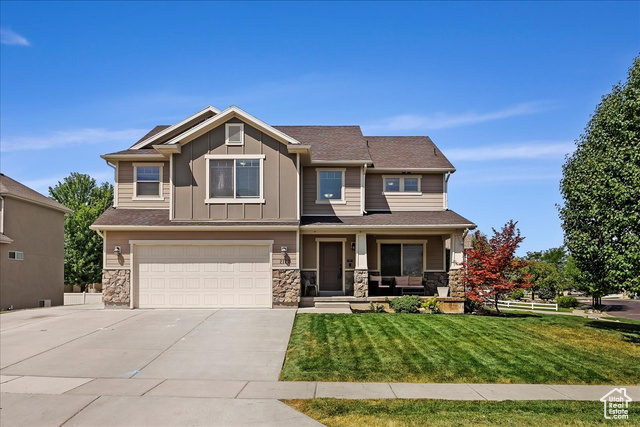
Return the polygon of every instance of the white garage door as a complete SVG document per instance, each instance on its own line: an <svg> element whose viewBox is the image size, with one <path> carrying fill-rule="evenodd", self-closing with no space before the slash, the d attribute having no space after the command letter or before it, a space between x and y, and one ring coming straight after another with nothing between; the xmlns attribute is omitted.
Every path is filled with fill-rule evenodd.
<svg viewBox="0 0 640 427"><path fill-rule="evenodd" d="M135 262L137 266L138 306L142 308L271 308L271 269L269 247L264 245L259 246L239 245L234 246L220 245L201 245L189 246L185 245L157 246L135 245Z"/></svg>

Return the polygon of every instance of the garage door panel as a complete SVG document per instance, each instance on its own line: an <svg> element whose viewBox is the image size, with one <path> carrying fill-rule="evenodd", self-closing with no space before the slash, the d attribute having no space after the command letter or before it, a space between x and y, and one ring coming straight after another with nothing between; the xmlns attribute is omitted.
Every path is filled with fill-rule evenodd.
<svg viewBox="0 0 640 427"><path fill-rule="evenodd" d="M137 280L139 284L138 306L144 308L205 308L228 307L271 307L271 269L268 246L252 246L244 245L226 246L204 245L148 246L142 245L135 248L135 257L137 268Z"/></svg>

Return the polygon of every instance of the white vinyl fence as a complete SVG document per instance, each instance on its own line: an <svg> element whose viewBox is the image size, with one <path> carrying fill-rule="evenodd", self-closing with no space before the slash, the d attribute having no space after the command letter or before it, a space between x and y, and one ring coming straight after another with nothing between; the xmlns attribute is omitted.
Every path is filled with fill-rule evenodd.
<svg viewBox="0 0 640 427"><path fill-rule="evenodd" d="M102 293L88 293L85 292L81 293L64 293L64 306L71 305L97 304L102 304Z"/></svg>
<svg viewBox="0 0 640 427"><path fill-rule="evenodd" d="M558 311L558 304L544 303L539 303L516 301L510 301L498 301L499 308L516 309L528 309L535 310L533 309L549 310L553 310Z"/></svg>

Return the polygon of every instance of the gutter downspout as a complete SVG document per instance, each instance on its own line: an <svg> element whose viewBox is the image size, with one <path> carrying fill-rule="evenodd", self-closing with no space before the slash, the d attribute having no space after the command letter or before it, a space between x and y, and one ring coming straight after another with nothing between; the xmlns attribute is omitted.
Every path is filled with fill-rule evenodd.
<svg viewBox="0 0 640 427"><path fill-rule="evenodd" d="M444 178L444 206L447 211L448 209L448 181L451 175L451 172L446 172Z"/></svg>
<svg viewBox="0 0 640 427"><path fill-rule="evenodd" d="M367 164L363 164L363 170L361 180L362 180L361 185L361 197L362 209L363 215L368 213L365 209L366 205L366 184L365 186L366 178Z"/></svg>

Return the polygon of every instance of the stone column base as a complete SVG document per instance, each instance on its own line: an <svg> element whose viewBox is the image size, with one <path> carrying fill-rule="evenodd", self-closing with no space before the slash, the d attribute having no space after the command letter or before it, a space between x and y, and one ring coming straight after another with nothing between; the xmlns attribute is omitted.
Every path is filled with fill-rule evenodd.
<svg viewBox="0 0 640 427"><path fill-rule="evenodd" d="M126 269L107 270L105 269L102 274L102 298L106 308L118 308L129 307L130 303L130 270Z"/></svg>
<svg viewBox="0 0 640 427"><path fill-rule="evenodd" d="M357 298L368 298L368 270L354 270L354 296Z"/></svg>
<svg viewBox="0 0 640 427"><path fill-rule="evenodd" d="M449 296L456 298L465 298L465 291L463 279L463 269L451 269L449 272Z"/></svg>
<svg viewBox="0 0 640 427"><path fill-rule="evenodd" d="M273 307L296 307L299 305L301 293L301 283L300 270L296 269L283 269L281 270L272 270L272 277L273 301Z"/></svg>

